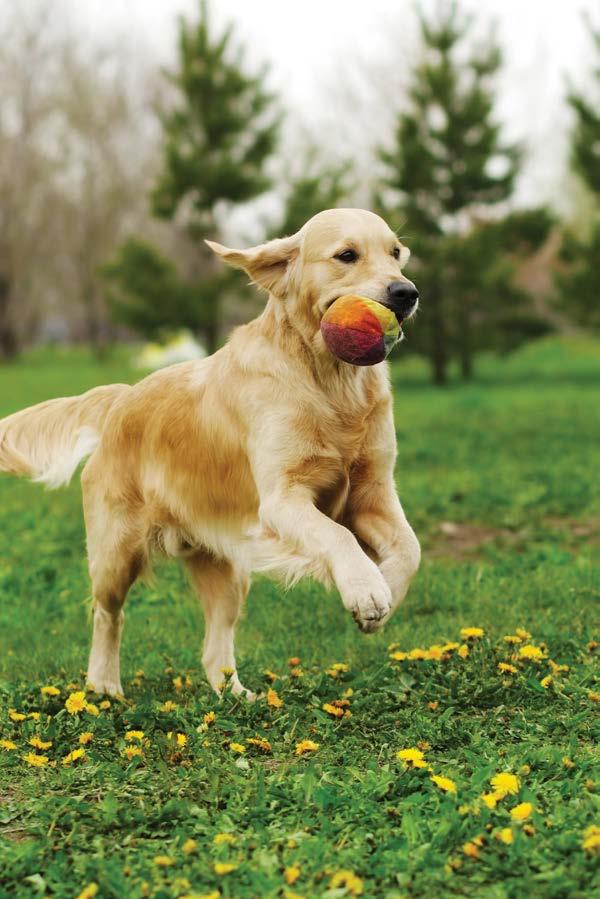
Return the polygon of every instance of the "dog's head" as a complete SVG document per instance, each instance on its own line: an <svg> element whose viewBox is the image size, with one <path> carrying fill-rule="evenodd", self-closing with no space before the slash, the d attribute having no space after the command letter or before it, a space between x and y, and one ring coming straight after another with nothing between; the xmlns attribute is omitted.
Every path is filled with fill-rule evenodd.
<svg viewBox="0 0 600 899"><path fill-rule="evenodd" d="M278 301L285 303L289 316L314 334L318 331L323 313L340 296L354 294L370 298L392 309L401 322L415 313L418 303L418 293L415 285L402 274L402 268L411 253L399 240L383 219L371 212L359 209L330 209L315 215L296 234L244 250L233 250L207 240L207 245L230 265L245 270L256 285L266 290Z"/></svg>

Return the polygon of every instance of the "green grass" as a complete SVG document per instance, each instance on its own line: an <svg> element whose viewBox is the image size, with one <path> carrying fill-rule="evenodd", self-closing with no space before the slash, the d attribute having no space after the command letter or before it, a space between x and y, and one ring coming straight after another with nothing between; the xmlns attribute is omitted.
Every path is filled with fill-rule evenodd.
<svg viewBox="0 0 600 899"><path fill-rule="evenodd" d="M360 878L365 897L591 897L599 887L596 855L582 847L585 829L599 820L597 736L597 654L590 650L599 603L600 441L600 345L591 341L550 341L534 344L502 363L482 358L478 383L436 391L427 385L421 363L411 358L394 368L399 446L398 481L403 502L424 546L423 566L404 605L382 635L361 636L336 597L307 582L287 594L263 578L254 583L238 638L239 671L247 686L267 690L266 668L274 671L282 707L215 699L199 666L202 616L177 566L161 567L154 586L135 586L128 601L122 665L128 702L92 713L70 714L63 706L73 683L82 689L89 640L88 591L78 484L55 494L10 478L0 479L0 737L16 742L18 749L0 751L0 896L77 896L86 884L98 883L100 897L219 895L226 897L339 897L357 894L357 881L331 882L344 869ZM100 366L81 354L43 353L0 371L0 415L50 396L81 391L97 383L135 378L122 354ZM485 636L471 641L467 659L451 649L444 660L391 660L389 643L402 650L460 640L462 626L482 626ZM453 779L458 793L445 793L431 781L428 769L407 770L395 752L421 745L434 773ZM489 809L479 798L499 772L517 773L520 791ZM502 640L522 626L547 656L541 663L513 661L517 647ZM94 732L83 762L61 765L84 731ZM351 717L334 718L321 707L349 691ZM125 733L143 729L143 756L127 760ZM508 811L522 801L533 805L528 821L514 823ZM551 670L548 659L569 666L545 687L539 683ZM29 767L22 757L31 750L57 766ZM306 738L319 744L317 751L297 757L295 745ZM252 748L247 739L259 735L272 743L268 754ZM27 745L34 734L53 743L46 752ZM465 854L463 845L481 837L477 859ZM283 871L297 865L301 871L295 884L287 885ZM228 875L214 873L215 861L238 865ZM514 663L518 673L500 675L498 661ZM299 656L302 677L294 677L287 660ZM349 665L336 678L326 672L335 661ZM187 745L176 747L168 732L186 734ZM60 696L43 698L40 687L58 686ZM41 717L11 721L8 709ZM214 843L217 833L234 834L235 843ZM514 841L506 845L496 835L509 827ZM229 749L231 741L247 746L242 756ZM156 866L155 856L169 856L171 866ZM217 719L206 728L203 716L211 710ZM168 699L177 704L171 712L159 710ZM193 853L182 850L188 839L196 840Z"/></svg>

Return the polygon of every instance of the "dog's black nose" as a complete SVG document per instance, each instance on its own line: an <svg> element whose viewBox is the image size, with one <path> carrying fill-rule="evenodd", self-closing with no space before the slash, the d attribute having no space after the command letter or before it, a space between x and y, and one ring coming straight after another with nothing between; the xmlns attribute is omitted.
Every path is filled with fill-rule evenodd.
<svg viewBox="0 0 600 899"><path fill-rule="evenodd" d="M413 311L419 297L418 291L413 283L407 280L400 281L396 280L387 285L387 293L388 303L396 315L401 318L407 317Z"/></svg>

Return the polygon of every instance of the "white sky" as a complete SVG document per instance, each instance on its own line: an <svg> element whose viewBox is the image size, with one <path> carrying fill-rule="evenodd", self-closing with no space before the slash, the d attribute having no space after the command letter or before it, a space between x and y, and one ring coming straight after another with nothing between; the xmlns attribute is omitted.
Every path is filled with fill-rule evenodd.
<svg viewBox="0 0 600 899"><path fill-rule="evenodd" d="M387 104L393 113L395 90L413 57L416 29L413 0L213 0L211 6L219 23L234 20L239 40L247 47L251 61L264 60L270 64L272 85L281 93L290 112L288 127L304 128L317 135L326 133L330 144L335 138L326 127L336 113L335 128L342 142L347 139L346 126L353 125L354 140L362 128L373 144L372 128L381 124ZM462 6L477 12L477 21L497 21L497 34L505 53L505 69L501 79L498 113L506 124L508 137L527 140L528 158L519 186L519 200L528 204L548 200L566 209L564 166L570 119L563 102L567 75L579 84L589 77L593 56L581 15L587 10L600 26L600 10L595 0L463 0ZM162 63L169 63L174 57L176 13L195 14L197 0L68 0L82 25L105 37L122 32L150 49ZM352 110L352 69L363 64L376 68L382 109L372 111L358 99ZM346 103L335 104L336 91L343 95L346 85ZM430 9L436 0L426 0L425 7Z"/></svg>

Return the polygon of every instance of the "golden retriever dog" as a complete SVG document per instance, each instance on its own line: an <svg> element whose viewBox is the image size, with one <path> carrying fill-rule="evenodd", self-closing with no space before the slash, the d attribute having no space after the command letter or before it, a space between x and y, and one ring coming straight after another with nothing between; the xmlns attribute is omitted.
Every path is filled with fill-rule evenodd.
<svg viewBox="0 0 600 899"><path fill-rule="evenodd" d="M96 388L78 397L53 399L0 420L0 471L29 476L53 488L68 482L82 460L88 457L81 478L93 604L93 637L88 670L89 689L111 695L122 695L119 657L126 595L133 582L146 571L155 550L183 560L206 615L203 660L209 682L219 692L225 669L232 669L231 689L253 698L238 680L234 655L234 630L253 572L268 572L291 584L306 574L338 589L343 604L365 633L380 628L404 597L421 558L419 544L398 500L394 479L396 442L387 362L361 368L338 360L325 348L319 320L332 302L345 293L365 296L392 308L402 321L415 310L419 294L400 269L410 254L380 216L360 209L335 209L318 213L294 235L238 251L208 241L210 248L228 264L244 270L270 296L260 317L235 330L225 346L210 357L159 370L133 386L119 384Z"/></svg>

